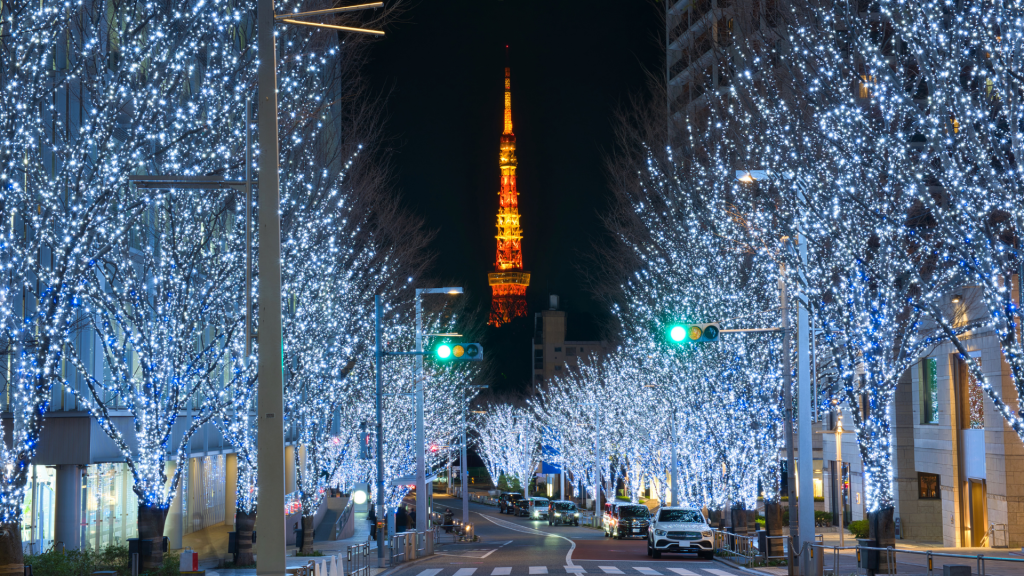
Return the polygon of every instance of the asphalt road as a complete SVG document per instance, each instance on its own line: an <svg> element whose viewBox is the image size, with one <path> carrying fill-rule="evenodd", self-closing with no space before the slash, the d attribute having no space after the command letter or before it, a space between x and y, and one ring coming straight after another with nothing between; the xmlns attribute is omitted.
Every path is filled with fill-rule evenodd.
<svg viewBox="0 0 1024 576"><path fill-rule="evenodd" d="M470 518L481 541L473 543L440 542L435 548L435 556L395 570L394 576L509 576L585 574L636 576L740 576L744 574L721 563L696 559L695 555L664 555L659 561L646 556L646 540L613 540L604 537L601 531L582 527L548 526L547 521L537 521L500 514L495 507L470 503ZM461 519L461 500L437 494L435 498L435 511L441 512L451 507L456 519Z"/></svg>

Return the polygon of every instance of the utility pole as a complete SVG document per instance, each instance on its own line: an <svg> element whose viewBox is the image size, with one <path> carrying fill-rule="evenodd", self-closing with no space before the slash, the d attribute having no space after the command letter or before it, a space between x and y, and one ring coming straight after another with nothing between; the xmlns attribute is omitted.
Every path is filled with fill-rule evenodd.
<svg viewBox="0 0 1024 576"><path fill-rule="evenodd" d="M798 516L792 513L797 502L796 495L796 488L793 431L793 407L791 372L791 333L789 319L789 308L787 287L783 268L779 276L780 302L782 311L783 347L783 371L784 433L787 462L787 492L789 508L790 526L790 540L793 545L789 546L791 560L796 557L793 552L795 544L799 539L798 524ZM794 575L796 571L792 560L788 564L790 576Z"/></svg>
<svg viewBox="0 0 1024 576"><path fill-rule="evenodd" d="M258 133L260 147L258 192L259 216L258 236L260 249L258 257L260 289L258 295L259 316L258 381L258 417L257 438L261 463L257 482L260 499L257 521L259 533L256 549L259 558L258 575L276 575L285 573L285 515L283 397L283 370L281 288L281 260L278 120L274 1L270 0L257 0L258 68Z"/></svg>
<svg viewBox="0 0 1024 576"><path fill-rule="evenodd" d="M377 479L377 500L375 504L377 508L377 550L378 568L385 568L385 563L384 547L386 522L382 523L386 518L384 499L383 436L382 407L382 357L383 353L382 338L382 305L380 295L375 295L374 299L375 307L375 373L376 395L376 457Z"/></svg>
<svg viewBox="0 0 1024 576"><path fill-rule="evenodd" d="M810 333L807 296L802 287L797 299L798 313L798 381L799 487L800 504L798 508L799 519L798 523L800 550L804 551L801 561L802 573L806 576L810 575L811 567L809 546L814 544L815 536L813 474L813 453L811 412L814 401L811 380L809 347ZM800 233L798 249L801 265L806 264L807 252L807 238Z"/></svg>

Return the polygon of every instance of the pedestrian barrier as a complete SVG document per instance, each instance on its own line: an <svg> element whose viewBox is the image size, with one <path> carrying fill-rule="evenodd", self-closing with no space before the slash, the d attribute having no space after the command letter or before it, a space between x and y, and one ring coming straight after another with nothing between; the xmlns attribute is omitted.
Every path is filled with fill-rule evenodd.
<svg viewBox="0 0 1024 576"><path fill-rule="evenodd" d="M370 576L369 563L369 557L370 547L369 543L356 545L347 547L344 566L344 572L345 576Z"/></svg>
<svg viewBox="0 0 1024 576"><path fill-rule="evenodd" d="M741 534L737 534L713 529L713 549L722 555L727 556L734 556L742 557L749 560L761 555L757 545L758 538Z"/></svg>

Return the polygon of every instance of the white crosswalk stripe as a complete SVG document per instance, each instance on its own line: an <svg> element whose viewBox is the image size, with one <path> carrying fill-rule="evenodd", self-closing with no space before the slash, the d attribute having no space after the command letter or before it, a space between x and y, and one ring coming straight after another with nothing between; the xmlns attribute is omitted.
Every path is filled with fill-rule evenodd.
<svg viewBox="0 0 1024 576"><path fill-rule="evenodd" d="M729 572L723 570L717 569L705 568L704 570L709 573L715 576L736 576Z"/></svg>
<svg viewBox="0 0 1024 576"><path fill-rule="evenodd" d="M440 570L442 569L426 569L419 573L418 576L435 576L442 571Z"/></svg>
<svg viewBox="0 0 1024 576"><path fill-rule="evenodd" d="M646 576L661 576L661 573L651 568L647 567L632 567L637 571Z"/></svg>
<svg viewBox="0 0 1024 576"><path fill-rule="evenodd" d="M667 568L672 572L680 576L698 576L698 574L689 570L682 568Z"/></svg>
<svg viewBox="0 0 1024 576"><path fill-rule="evenodd" d="M509 576L511 573L512 567L495 567L491 573L491 576Z"/></svg>
<svg viewBox="0 0 1024 576"><path fill-rule="evenodd" d="M602 571L607 574L624 574L619 568L612 566L598 566Z"/></svg>
<svg viewBox="0 0 1024 576"><path fill-rule="evenodd" d="M581 566L565 566L566 573L579 574L585 574L586 570Z"/></svg>
<svg viewBox="0 0 1024 576"><path fill-rule="evenodd" d="M547 566L529 566L529 574L533 575L542 574L548 574L548 570Z"/></svg>
<svg viewBox="0 0 1024 576"><path fill-rule="evenodd" d="M455 572L453 576L472 576L476 572L477 568L460 568Z"/></svg>

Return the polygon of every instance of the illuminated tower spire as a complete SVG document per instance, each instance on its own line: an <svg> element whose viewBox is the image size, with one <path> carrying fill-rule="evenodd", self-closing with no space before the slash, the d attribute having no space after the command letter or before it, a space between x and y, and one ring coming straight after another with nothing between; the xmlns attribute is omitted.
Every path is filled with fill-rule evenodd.
<svg viewBox="0 0 1024 576"><path fill-rule="evenodd" d="M531 275L523 270L520 219L518 208L518 194L516 186L516 169L517 163L515 155L516 140L512 127L510 79L510 69L505 67L504 115L504 128L500 140L499 164L501 175L501 184L499 192L499 208L497 216L497 245L495 271L488 274L489 284L492 288L492 302L489 325L500 326L527 313L525 296Z"/></svg>

